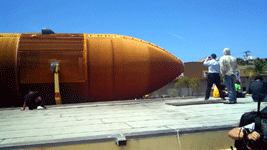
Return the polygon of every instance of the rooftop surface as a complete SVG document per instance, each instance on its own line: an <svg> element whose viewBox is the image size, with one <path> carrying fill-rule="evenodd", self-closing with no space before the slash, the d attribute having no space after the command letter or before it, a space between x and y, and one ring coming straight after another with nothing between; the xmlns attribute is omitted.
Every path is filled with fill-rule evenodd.
<svg viewBox="0 0 267 150"><path fill-rule="evenodd" d="M113 135L122 134L126 135L133 133L141 134L145 132L152 132L174 130L181 130L198 128L209 129L216 127L233 127L238 125L241 115L246 112L250 111L257 110L257 103L253 102L251 96L244 98L238 98L236 104L223 104L220 99L211 97L206 103L203 97L195 98L174 98L158 99L136 100L99 102L72 104L54 105L49 105L46 110L29 110L21 111L21 107L15 108L0 108L0 114L1 118L0 125L0 149L4 147L14 146L29 145L39 143L45 143L48 141L64 141L77 140L86 138L105 137L109 137ZM263 102L261 106L264 107L267 102Z"/></svg>

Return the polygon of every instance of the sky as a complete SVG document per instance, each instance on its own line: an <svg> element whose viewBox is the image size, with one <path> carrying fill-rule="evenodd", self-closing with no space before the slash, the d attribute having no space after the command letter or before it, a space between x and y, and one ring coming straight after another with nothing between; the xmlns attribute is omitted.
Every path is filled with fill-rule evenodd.
<svg viewBox="0 0 267 150"><path fill-rule="evenodd" d="M41 33L41 28L47 28L52 30L56 33L76 33L99 34L113 34L129 36L148 41L165 49L184 62L192 62L209 56L214 52L218 58L223 56L223 49L227 47L231 50L231 55L237 58L244 58L245 51L250 51L249 55L261 58L267 58L267 0L168 0L166 1L158 0L62 0L0 0L0 33Z"/></svg>

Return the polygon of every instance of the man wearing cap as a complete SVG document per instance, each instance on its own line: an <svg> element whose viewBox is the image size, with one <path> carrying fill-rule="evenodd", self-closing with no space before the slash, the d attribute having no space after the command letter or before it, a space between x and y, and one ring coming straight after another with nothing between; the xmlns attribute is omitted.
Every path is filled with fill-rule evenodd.
<svg viewBox="0 0 267 150"><path fill-rule="evenodd" d="M212 54L210 57L206 58L206 59L203 64L204 65L209 67L208 70L207 82L207 86L205 100L208 100L210 95L210 91L213 84L214 82L215 84L219 90L220 97L224 100L224 95L222 91L222 87L220 83L221 79L220 78L220 73L219 75L220 67L219 63L216 59L215 61L216 57L216 54Z"/></svg>
<svg viewBox="0 0 267 150"><path fill-rule="evenodd" d="M265 99L267 92L267 85L265 81L264 82L262 76L259 75L255 77L255 81L249 84L249 93L253 94L252 95L253 100L254 102L263 101Z"/></svg>
<svg viewBox="0 0 267 150"><path fill-rule="evenodd" d="M223 78L228 91L228 95L229 101L228 101L224 104L232 104L236 103L236 98L235 83L237 64L237 59L232 56L230 56L230 52L229 48L225 48L223 52L224 56L223 56L219 59L220 67L220 71Z"/></svg>

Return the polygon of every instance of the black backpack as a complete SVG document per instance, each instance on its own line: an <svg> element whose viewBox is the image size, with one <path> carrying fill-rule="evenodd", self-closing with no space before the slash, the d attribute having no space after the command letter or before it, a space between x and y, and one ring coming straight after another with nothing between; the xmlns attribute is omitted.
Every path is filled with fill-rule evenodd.
<svg viewBox="0 0 267 150"><path fill-rule="evenodd" d="M260 111L260 103L261 101L259 99L258 104L258 110L256 113L255 111L251 112L244 113L241 117L239 127L243 127L244 126L252 123L255 122L255 131L257 131L261 136L261 138L260 139L256 141L250 140L236 140L235 142L235 146L237 149L238 150L267 150L267 107Z"/></svg>

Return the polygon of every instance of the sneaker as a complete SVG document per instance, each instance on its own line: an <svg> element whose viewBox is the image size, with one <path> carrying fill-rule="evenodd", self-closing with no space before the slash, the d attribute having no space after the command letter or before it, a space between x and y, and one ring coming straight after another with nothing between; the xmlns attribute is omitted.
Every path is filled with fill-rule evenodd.
<svg viewBox="0 0 267 150"><path fill-rule="evenodd" d="M207 98L204 99L205 101L209 99Z"/></svg>
<svg viewBox="0 0 267 150"><path fill-rule="evenodd" d="M42 110L46 109L46 107L38 106L37 105L37 110Z"/></svg>

